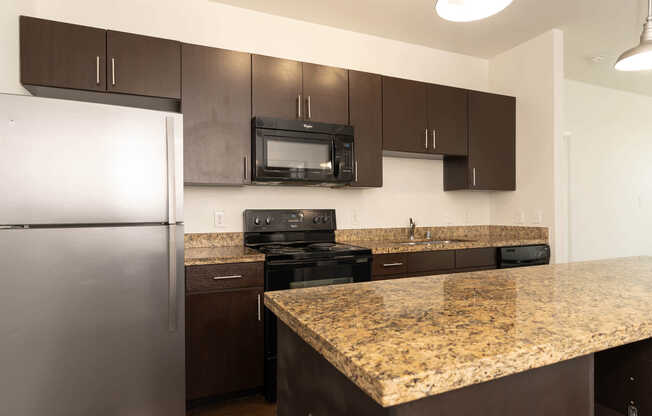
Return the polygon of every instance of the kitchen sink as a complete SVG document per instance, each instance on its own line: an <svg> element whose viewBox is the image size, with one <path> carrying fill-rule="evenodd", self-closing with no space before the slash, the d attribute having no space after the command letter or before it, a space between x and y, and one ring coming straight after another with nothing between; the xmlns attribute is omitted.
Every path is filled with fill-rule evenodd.
<svg viewBox="0 0 652 416"><path fill-rule="evenodd" d="M394 243L402 245L414 246L419 245L432 245L447 244L467 242L472 241L470 240L450 239L452 240L434 240L412 241L399 241Z"/></svg>

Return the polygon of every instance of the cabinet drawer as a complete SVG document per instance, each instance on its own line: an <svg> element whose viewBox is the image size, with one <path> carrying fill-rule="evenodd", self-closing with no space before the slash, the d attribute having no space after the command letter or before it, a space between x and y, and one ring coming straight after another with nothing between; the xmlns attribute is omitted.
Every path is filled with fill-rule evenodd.
<svg viewBox="0 0 652 416"><path fill-rule="evenodd" d="M390 275L403 274L407 273L407 257L406 253L397 253L395 254L391 254L375 255L373 259L372 274L375 275Z"/></svg>
<svg viewBox="0 0 652 416"><path fill-rule="evenodd" d="M264 285L264 267L262 262L253 262L251 263L241 263L212 265L192 266L186 267L186 287L187 293L205 292L226 289L262 286Z"/></svg>
<svg viewBox="0 0 652 416"><path fill-rule="evenodd" d="M491 266L497 266L497 248L479 248L477 249L456 250L455 255L455 267L458 269Z"/></svg>
<svg viewBox="0 0 652 416"><path fill-rule="evenodd" d="M441 251L421 252L409 253L408 258L408 273L420 273L434 271L432 272L454 269L455 267L455 252L451 250L452 251Z"/></svg>

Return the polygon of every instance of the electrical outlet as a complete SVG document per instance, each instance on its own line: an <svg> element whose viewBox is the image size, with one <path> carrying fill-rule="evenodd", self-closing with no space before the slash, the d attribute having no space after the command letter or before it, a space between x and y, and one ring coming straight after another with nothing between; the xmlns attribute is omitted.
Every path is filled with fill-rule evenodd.
<svg viewBox="0 0 652 416"><path fill-rule="evenodd" d="M525 224L525 212L523 211L519 211L516 216L516 223L519 224Z"/></svg>
<svg viewBox="0 0 652 416"><path fill-rule="evenodd" d="M537 211L536 210L534 223L538 225L539 225L543 223L543 212L541 211Z"/></svg>
<svg viewBox="0 0 652 416"><path fill-rule="evenodd" d="M214 224L216 228L221 228L225 227L225 215L224 211L215 211L214 214Z"/></svg>

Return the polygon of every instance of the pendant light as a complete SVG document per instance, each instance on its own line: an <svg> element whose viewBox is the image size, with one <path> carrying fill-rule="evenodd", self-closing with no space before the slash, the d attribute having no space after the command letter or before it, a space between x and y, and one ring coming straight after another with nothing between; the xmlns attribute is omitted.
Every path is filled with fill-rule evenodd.
<svg viewBox="0 0 652 416"><path fill-rule="evenodd" d="M437 0L435 8L440 17L446 20L457 22L468 22L483 19L498 13L511 4L513 0Z"/></svg>
<svg viewBox="0 0 652 416"><path fill-rule="evenodd" d="M627 51L621 55L615 65L615 69L621 71L639 71L652 70L652 0L648 0L648 16L641 36L639 45Z"/></svg>

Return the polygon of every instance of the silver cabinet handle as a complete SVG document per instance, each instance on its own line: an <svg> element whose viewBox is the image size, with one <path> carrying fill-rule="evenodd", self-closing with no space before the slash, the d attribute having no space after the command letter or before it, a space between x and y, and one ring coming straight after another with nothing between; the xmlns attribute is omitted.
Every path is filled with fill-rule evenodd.
<svg viewBox="0 0 652 416"><path fill-rule="evenodd" d="M248 171L247 166L248 168L247 160L247 156L244 156L244 180L246 181L248 177Z"/></svg>
<svg viewBox="0 0 652 416"><path fill-rule="evenodd" d="M259 323L261 320L261 296L259 293L257 296L257 316Z"/></svg>
<svg viewBox="0 0 652 416"><path fill-rule="evenodd" d="M396 262L398 263L393 263L383 264L383 267L394 267L401 266L404 264L401 262Z"/></svg>
<svg viewBox="0 0 652 416"><path fill-rule="evenodd" d="M436 129L434 129L432 130L433 136L433 150L436 149Z"/></svg>
<svg viewBox="0 0 652 416"><path fill-rule="evenodd" d="M472 175L473 173L473 185L475 188L476 184L476 168L473 168Z"/></svg>
<svg viewBox="0 0 652 416"><path fill-rule="evenodd" d="M226 276L218 276L211 278L214 280L223 280L234 279L238 279L244 277L241 275L228 275Z"/></svg>
<svg viewBox="0 0 652 416"><path fill-rule="evenodd" d="M425 148L427 151L428 147L428 130L426 127L425 132Z"/></svg>
<svg viewBox="0 0 652 416"><path fill-rule="evenodd" d="M116 85L115 68L115 58L113 58L111 59L112 67L112 85L114 86Z"/></svg>
<svg viewBox="0 0 652 416"><path fill-rule="evenodd" d="M308 104L307 111L307 117L310 121L311 117L311 96L308 96L307 99L307 106Z"/></svg>
<svg viewBox="0 0 652 416"><path fill-rule="evenodd" d="M301 93L300 95L299 93L297 103L299 104L297 105L298 111L298 116L297 116L300 120L301 116L301 108L303 104L302 99Z"/></svg>
<svg viewBox="0 0 652 416"><path fill-rule="evenodd" d="M96 56L96 84L99 85L100 83L100 57L98 56Z"/></svg>
<svg viewBox="0 0 652 416"><path fill-rule="evenodd" d="M355 182L358 182L358 162L356 159L355 164Z"/></svg>

